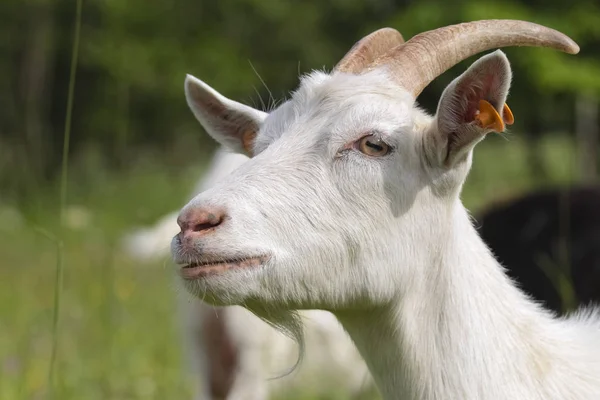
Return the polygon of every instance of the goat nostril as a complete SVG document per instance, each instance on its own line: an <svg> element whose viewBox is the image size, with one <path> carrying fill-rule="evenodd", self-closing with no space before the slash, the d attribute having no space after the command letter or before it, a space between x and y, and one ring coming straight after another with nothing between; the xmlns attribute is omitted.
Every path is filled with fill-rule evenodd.
<svg viewBox="0 0 600 400"><path fill-rule="evenodd" d="M220 210L195 209L188 212L178 218L177 222L180 226L182 235L185 236L192 234L201 234L220 225L224 220L226 216L224 212Z"/></svg>
<svg viewBox="0 0 600 400"><path fill-rule="evenodd" d="M199 223L193 226L192 231L195 232L200 232L214 227L220 224L220 220L219 222L215 224L208 222Z"/></svg>
<svg viewBox="0 0 600 400"><path fill-rule="evenodd" d="M204 212L195 219L191 220L188 225L190 231L198 233L214 228L221 224L225 216L221 213L214 213L210 212L208 213Z"/></svg>

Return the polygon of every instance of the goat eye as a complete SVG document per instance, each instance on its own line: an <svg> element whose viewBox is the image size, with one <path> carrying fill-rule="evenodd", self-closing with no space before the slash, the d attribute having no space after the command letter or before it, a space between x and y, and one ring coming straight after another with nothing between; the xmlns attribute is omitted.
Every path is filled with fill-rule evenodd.
<svg viewBox="0 0 600 400"><path fill-rule="evenodd" d="M389 153L390 147L384 142L381 139L377 138L373 135L369 135L360 139L358 143L358 149L364 154L370 156L379 157L384 156Z"/></svg>

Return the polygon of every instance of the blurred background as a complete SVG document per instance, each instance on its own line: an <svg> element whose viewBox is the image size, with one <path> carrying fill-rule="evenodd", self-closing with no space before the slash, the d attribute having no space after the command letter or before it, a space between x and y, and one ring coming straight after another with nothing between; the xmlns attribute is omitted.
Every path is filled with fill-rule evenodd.
<svg viewBox="0 0 600 400"><path fill-rule="evenodd" d="M167 259L151 263L138 263L122 252L121 237L135 227L149 224L186 203L217 147L192 116L184 100L183 85L186 72L196 75L232 99L263 109L287 96L297 86L299 74L315 69L330 69L358 39L383 25L399 29L406 39L422 31L469 20L496 18L522 19L546 25L566 33L580 45L581 53L575 57L542 48L505 48L515 76L508 102L517 120L506 135L490 135L475 151L473 168L462 198L475 214L501 201L545 189L592 186L597 182L600 74L600 4L594 0L453 1L437 0L308 0L301 2L285 0L87 0L83 1L70 133L65 207L61 210L61 179L71 60L75 42L76 0L1 0L0 5L0 339L0 399L42 399L53 393L56 399L142 399L188 398L191 388L184 367L177 322L175 284ZM435 80L419 98L421 106L433 113L443 88L477 58L472 57ZM64 273L56 278L59 265Z"/></svg>

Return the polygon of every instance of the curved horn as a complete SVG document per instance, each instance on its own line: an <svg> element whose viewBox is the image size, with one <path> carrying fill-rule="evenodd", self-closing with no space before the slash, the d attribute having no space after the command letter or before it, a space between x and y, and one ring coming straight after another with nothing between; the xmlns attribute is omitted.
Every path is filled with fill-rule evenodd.
<svg viewBox="0 0 600 400"><path fill-rule="evenodd" d="M514 46L525 46L548 47L571 54L578 54L579 46L567 36L553 29L530 22L514 20L483 20L448 26L418 34L406 42L381 57L373 63L372 68L377 65L386 65L391 68L395 80L404 88L413 94L416 98L427 85L437 77L450 68L465 59L477 53L496 48Z"/></svg>
<svg viewBox="0 0 600 400"><path fill-rule="evenodd" d="M392 28L382 28L366 36L356 43L337 64L334 69L334 72L343 72L355 74L362 72L365 69L373 62L404 42L402 35L396 30Z"/></svg>

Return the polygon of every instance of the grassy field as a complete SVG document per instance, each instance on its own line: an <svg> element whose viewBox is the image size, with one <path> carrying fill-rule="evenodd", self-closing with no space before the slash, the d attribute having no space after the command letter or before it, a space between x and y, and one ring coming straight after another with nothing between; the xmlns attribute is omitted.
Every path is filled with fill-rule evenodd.
<svg viewBox="0 0 600 400"><path fill-rule="evenodd" d="M62 291L57 356L53 379L48 379L53 337L53 319L57 245L49 236L58 234L57 189L42 190L34 200L23 206L22 219L7 206L0 205L0 400L55 398L63 400L78 399L190 399L190 382L185 374L176 316L173 274L168 261L144 266L126 258L119 248L120 235L136 225L152 223L158 217L181 206L202 170L202 165L175 174L152 162L117 175L99 172L74 174L70 183L69 197L71 228L61 234L64 244L64 285ZM543 143L544 161L550 173L549 179L539 181L529 173L522 139L512 134L507 140L497 137L489 138L478 147L471 176L464 190L464 201L474 212L489 203L536 187L573 181L574 159L572 144L564 138L550 137ZM76 212L79 205L90 211L89 216Z"/></svg>

